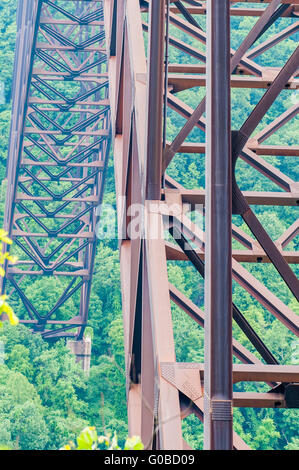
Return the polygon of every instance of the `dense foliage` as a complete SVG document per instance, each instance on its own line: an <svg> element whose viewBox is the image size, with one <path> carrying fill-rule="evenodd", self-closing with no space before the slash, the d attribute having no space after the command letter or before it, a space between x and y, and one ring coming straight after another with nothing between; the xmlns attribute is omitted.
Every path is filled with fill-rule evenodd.
<svg viewBox="0 0 299 470"><path fill-rule="evenodd" d="M0 368L0 447L23 449L57 449L68 442L73 441L82 429L89 425L95 426L99 434L106 434L116 429L121 445L124 445L127 429L125 382L119 265L116 239L99 243L97 252L89 315L89 325L93 331L92 364L89 377L85 376L62 341L55 344L45 343L38 335L34 336L23 326L13 327L7 324L0 332L0 340L4 346L5 351ZM293 410L268 410L236 409L234 413L235 419L235 429L253 449L299 449L298 414ZM281 363L298 363L299 357L298 345L293 335L259 305L240 286L234 285L234 300ZM0 41L1 49L0 62L1 78L5 83L6 104L0 105L0 178L4 180L10 121L11 84L15 38L15 0L0 0ZM177 360L203 362L203 331L181 312L177 307L173 306L173 315ZM188 188L204 187L204 155L177 155L169 167L169 174ZM203 282L190 264L183 270L180 263L169 262L169 280L202 309L203 307ZM255 211L272 237L277 239L295 219L294 210L283 207L274 208L254 207ZM266 265L246 266L253 274L270 288L287 304L298 312L298 307L274 269ZM238 90L233 91L233 126L237 128L262 95L262 90ZM272 190L274 185L240 160L238 167L238 180L243 190ZM45 278L27 286L26 295L32 298L38 309L42 311L43 306L57 295L55 286L50 279ZM193 448L202 448L202 427L193 415L183 422L184 437ZM274 52L279 50L279 58L282 64L296 47L296 38L292 37L261 57L261 64L272 64ZM294 102L294 91L284 91L272 107L263 124L275 118ZM235 19L233 21L233 47L237 47L252 26L255 19ZM294 177L296 172L295 157L267 157L267 161L273 163L290 177ZM282 130L272 137L271 143L295 144L296 124L294 119L287 128ZM184 120L174 113L168 112L168 139L173 138ZM105 201L114 204L115 199L112 161L109 167ZM178 94L192 107L205 92L201 89L193 89ZM251 346L240 330L234 325L234 336L252 351ZM288 21L281 18L269 31L269 35L278 32ZM193 141L204 141L204 135L195 129L189 138ZM184 61L183 53L172 51L171 62ZM23 313L21 304L15 301L14 308L18 315ZM2 217L5 192L2 188L0 211ZM236 217L234 222L247 232L245 225ZM238 390L252 390L252 385L241 385ZM296 249L298 238L290 244L290 249ZM258 385L260 391L264 390L266 386ZM183 33L171 32L178 35L183 38ZM194 47L203 47L193 42Z"/></svg>

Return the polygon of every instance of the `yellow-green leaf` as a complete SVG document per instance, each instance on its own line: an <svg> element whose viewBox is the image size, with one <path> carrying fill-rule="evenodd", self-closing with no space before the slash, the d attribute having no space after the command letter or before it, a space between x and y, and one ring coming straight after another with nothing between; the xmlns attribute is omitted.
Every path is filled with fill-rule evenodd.
<svg viewBox="0 0 299 470"><path fill-rule="evenodd" d="M17 262L15 261L18 261L18 257L13 255L9 255L8 253L7 259L13 264Z"/></svg>
<svg viewBox="0 0 299 470"><path fill-rule="evenodd" d="M97 442L97 433L95 427L86 427L80 434L77 439L78 449L79 450L91 450L93 449L93 445Z"/></svg>
<svg viewBox="0 0 299 470"><path fill-rule="evenodd" d="M19 321L19 320L15 314L12 308L6 303L5 303L1 306L2 312L6 313L8 317L11 324L12 325L18 325Z"/></svg>
<svg viewBox="0 0 299 470"><path fill-rule="evenodd" d="M140 438L141 437L135 436L132 437L127 439L126 441L124 450L144 450L144 446Z"/></svg>
<svg viewBox="0 0 299 470"><path fill-rule="evenodd" d="M9 232L4 231L6 230L0 229L0 240L5 243L10 245L12 244L12 240L11 239L7 237L8 233Z"/></svg>

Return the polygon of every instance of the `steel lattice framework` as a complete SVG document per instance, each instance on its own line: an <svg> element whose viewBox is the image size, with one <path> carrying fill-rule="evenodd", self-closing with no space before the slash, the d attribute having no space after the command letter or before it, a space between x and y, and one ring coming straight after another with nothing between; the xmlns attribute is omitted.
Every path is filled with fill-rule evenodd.
<svg viewBox="0 0 299 470"><path fill-rule="evenodd" d="M299 47L295 50L284 66L262 67L258 59L265 52L298 31L299 2L286 0L254 1L265 5L250 8L246 3L226 0L188 1L121 1L105 0L105 19L109 49L109 75L117 196L124 203L119 204L119 225L123 238L120 247L124 320L129 424L131 433L139 435L149 449L178 449L189 448L182 438L181 419L192 413L205 422L205 448L210 449L248 449L247 445L232 430L232 407L298 407L299 366L279 365L274 351L270 351L232 300L232 278L271 314L298 337L298 316L250 272L241 263L272 263L297 301L299 296L298 280L289 264L298 262L298 253L286 249L298 233L298 219L276 240L272 240L250 206L264 205L298 206L298 184L267 160L266 155L299 156L298 146L268 145L266 140L296 116L299 106L295 104L254 134L257 128L282 90L298 88ZM171 307L175 304L205 330L205 363L176 363ZM205 280L205 313L168 280L167 264L169 260L189 261ZM206 189L187 189L168 175L166 171L174 156L193 152L201 159L206 152ZM231 88L263 88L265 92L240 129L231 130ZM240 158L277 186L277 191L241 191L237 183L236 162ZM257 19L253 28L235 51L230 47L230 16L253 16ZM171 142L167 141L165 121L167 107L185 119L185 123ZM269 393L233 393L233 384L241 381L266 382L269 386ZM206 233L184 213L184 206L188 202L194 211L196 204L204 205ZM144 225L138 237L132 228L133 213L126 212L133 204L142 204L144 208ZM207 96L190 107L179 92L206 86ZM259 354L255 355L232 337L232 319L238 324L247 339ZM290 19L288 26L269 39L262 41L262 35L281 17ZM199 142L188 138L195 127L206 132L206 141ZM240 216L249 228L251 236L232 223L232 214ZM171 49L185 53L183 63L173 63L169 60ZM205 32L200 25L198 15L207 15ZM232 250L232 238L244 248ZM173 242L164 237L163 228L173 236ZM144 46L147 34L148 52ZM233 363L233 355L240 361ZM162 225L167 214L167 223Z"/></svg>
<svg viewBox="0 0 299 470"><path fill-rule="evenodd" d="M95 207L101 200L109 149L109 112L111 117L119 227L127 383L128 412L130 433L140 436L148 449L189 449L182 437L181 420L193 413L204 423L206 449L249 449L233 430L232 407L298 408L299 367L280 363L239 309L232 295L233 281L298 338L299 316L245 267L244 263L267 263L274 266L295 300L299 298L299 282L290 264L298 263L298 253L287 248L299 233L298 219L276 240L272 240L251 206L291 206L295 212L299 199L298 184L267 160L267 156L299 156L299 146L268 144L267 139L288 125L298 112L299 104L294 104L269 123L269 110L283 89L298 89L299 47L295 49L285 64L268 67L260 65L259 57L298 31L299 0L255 0L256 9L236 0L163 0L43 1L21 1L15 78L13 113L8 171L8 186L5 227L24 254L17 265L8 269L7 281L22 298L30 319L24 321L48 338L66 334L66 330L78 327L77 337L81 339L87 319L88 302L95 249ZM205 330L205 358L203 363L176 363L172 310L174 305ZM33 276L52 276L69 280L56 304L45 316L41 316L21 287ZM167 261L184 261L198 271L198 280L205 278L205 314L190 298L168 281ZM195 154L202 160L206 154L205 189L187 189L166 173L171 162L182 154ZM231 88L264 89L264 93L239 129L231 129ZM277 191L243 191L238 184L238 162L240 158L277 187ZM235 16L256 18L252 29L235 51L230 44L230 19ZM81 290L80 310L74 318L62 321L53 318L60 307ZM168 111L186 120L172 141L167 141L166 121ZM233 383L244 382L266 382L269 392L234 392ZM206 91L206 97L190 106L181 92L193 88ZM287 27L264 41L262 36L280 17L289 20ZM231 336L233 320L238 326L257 355ZM132 204L143 206L143 219L137 232L133 227ZM205 218L205 230L186 214L185 204ZM201 142L189 137L194 129L199 129L207 135ZM170 62L176 49L185 55L183 63ZM237 214L248 228L246 232L231 221ZM206 29L198 19L206 17Z"/></svg>
<svg viewBox="0 0 299 470"><path fill-rule="evenodd" d="M8 268L6 288L14 290L22 300L28 317L22 321L47 338L74 336L81 340L87 322L88 308L95 251L97 214L95 209L102 200L110 144L107 60L106 51L102 1L55 1L21 0L18 7L18 29L14 75L13 108L10 145L7 172L8 183L5 218L5 227L19 249L19 260L15 265ZM27 294L28 283L44 276L53 277L57 291L57 297L54 304L49 306L47 312L40 313ZM71 310L67 319L59 313L62 306ZM74 300L75 312L70 307L69 300Z"/></svg>

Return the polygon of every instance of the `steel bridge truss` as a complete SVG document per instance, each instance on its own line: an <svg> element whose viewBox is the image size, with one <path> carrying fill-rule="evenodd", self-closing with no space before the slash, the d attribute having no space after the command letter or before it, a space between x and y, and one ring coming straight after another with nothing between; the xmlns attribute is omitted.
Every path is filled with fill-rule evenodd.
<svg viewBox="0 0 299 470"><path fill-rule="evenodd" d="M96 241L96 208L102 200L110 143L110 111L114 151L122 284L129 426L131 434L140 435L148 449L188 449L182 435L181 420L193 413L204 423L206 449L248 449L247 445L233 430L232 407L298 408L299 366L279 364L276 351L271 351L249 322L232 297L232 281L237 284L290 332L295 341L299 331L298 315L284 303L278 293L261 282L244 263L265 263L274 267L291 295L298 300L299 290L294 268L299 258L292 246L299 229L298 219L276 240L272 240L251 206L290 206L295 211L299 201L298 184L266 156L290 157L299 156L299 146L267 143L270 137L284 130L297 115L299 106L295 103L270 121L269 110L281 92L298 88L298 46L283 66L261 66L260 56L298 32L299 0L255 0L256 9L235 0L184 1L152 0L64 0L22 0L19 5L12 122L8 164L5 227L17 248L19 260L15 265L7 267L2 289L22 299L26 315L23 322L47 338L72 335L81 340L86 326ZM205 362L178 363L176 359L172 311L174 307L194 320L194 328L205 328ZM169 164L183 154L196 154L202 161L206 153L206 189L188 189L169 176ZM169 282L167 266L174 261L181 261L198 271L198 284L205 277L205 313L191 298ZM239 129L231 130L231 88L264 89L264 94ZM238 163L240 159L255 169L262 180L277 186L277 190L245 191L238 184ZM252 29L235 51L230 45L230 17L248 17L256 19ZM46 292L47 311L38 311L35 294L43 285L37 281L50 278L49 289L54 287L55 295ZM235 392L232 385L240 382L259 382L268 384L268 392ZM165 125L168 112L186 122L169 141ZM134 230L132 204L140 204L144 209L140 231ZM289 24L267 40L262 36L281 17ZM194 88L202 98L190 106L183 91ZM205 230L185 210L186 203L205 220ZM244 345L232 337L233 320L243 332ZM206 139L191 139L194 128L206 133ZM237 216L248 226L246 232L231 221ZM185 56L182 63L171 62L176 50ZM145 39L149 46L146 54Z"/></svg>
<svg viewBox="0 0 299 470"><path fill-rule="evenodd" d="M128 412L130 432L140 436L148 449L188 449L182 437L181 420L193 413L204 423L206 449L248 449L247 445L233 430L232 407L298 407L299 367L278 363L276 352L270 350L231 298L233 280L292 333L295 342L299 332L299 316L281 300L278 293L263 284L243 263L267 263L274 266L295 300L299 297L298 280L290 264L298 263L298 253L288 248L299 232L298 219L276 240L272 240L251 206L291 206L295 212L298 202L298 184L267 160L267 156L299 156L299 146L268 144L268 139L277 131L285 129L298 112L299 106L295 103L269 123L268 111L283 89L298 89L298 46L283 66L261 66L259 59L266 52L298 31L299 2L287 0L255 1L256 9L234 0L174 1L104 0L105 20L109 60L109 77L119 226L122 237L120 246L127 381ZM176 362L172 309L175 305L205 331L205 364ZM190 262L198 273L198 282L205 276L205 314L190 298L168 281L168 261ZM172 159L184 154L197 154L201 160L206 152L206 189L187 189L166 173ZM239 129L231 130L231 88L264 88L263 95ZM278 188L270 191L244 191L237 185L238 173L236 163L240 158ZM255 17L254 26L235 51L230 47L230 17ZM169 111L185 119L185 124L169 142L165 131L166 103ZM243 381L268 383L269 392L235 392L232 385ZM132 214L127 211L134 204L144 205L144 224L137 237L132 228ZM191 106L184 101L186 95L179 92L196 87L201 91L206 85L207 97ZM186 215L184 208L186 202L205 216L206 232ZM281 17L289 21L287 26L268 40L262 35ZM232 337L232 320L243 330L247 347ZM246 232L232 222L232 214L238 215L249 228ZM195 128L206 132L206 141L189 138ZM183 63L170 62L176 50L185 55ZM207 12L206 30L201 20ZM232 250L232 238L239 247ZM174 238L165 238L164 229ZM147 35L148 53L144 46ZM266 117L269 125L261 123Z"/></svg>
<svg viewBox="0 0 299 470"><path fill-rule="evenodd" d="M14 241L19 260L15 265L9 266L2 288L22 300L26 313L21 322L30 326L34 332L40 332L44 338L71 337L81 339L86 326L96 241L97 208L102 200L110 143L110 112L108 96L108 80L103 9L102 1L80 1L20 0L18 7L18 26L13 91L13 106L9 155L7 170L7 190L5 220L5 228ZM45 294L47 306L41 312L31 297L38 285L37 280L51 278L53 305L50 292Z"/></svg>

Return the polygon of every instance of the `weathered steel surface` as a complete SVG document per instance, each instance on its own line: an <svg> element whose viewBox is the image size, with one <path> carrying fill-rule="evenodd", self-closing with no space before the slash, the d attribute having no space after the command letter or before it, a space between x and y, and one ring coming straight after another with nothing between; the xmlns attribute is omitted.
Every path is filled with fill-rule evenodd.
<svg viewBox="0 0 299 470"><path fill-rule="evenodd" d="M205 422L207 448L248 449L247 445L232 430L232 407L279 407L296 406L297 387L289 388L288 383L298 381L298 367L279 365L276 350L272 352L232 301L232 278L249 293L266 309L297 336L299 331L298 316L240 263L272 263L294 296L298 297L298 281L289 264L298 262L298 253L287 248L298 233L298 221L293 223L277 240L272 240L254 214L252 206L298 206L298 183L264 158L268 155L299 156L298 146L267 143L268 139L298 114L298 105L294 104L252 137L254 131L282 90L295 90L298 86L298 47L285 66L263 67L256 59L298 31L298 21L299 1L263 0L263 8L248 8L246 2L222 1L125 1L105 0L105 23L110 45L109 78L116 177L117 197L126 197L126 207L119 206L119 224L121 228L120 252L122 279L129 420L130 431L141 435L148 448L177 449L187 447L182 439L178 415L182 419L192 413ZM170 305L171 300L201 327L206 329L206 352L204 365L176 363ZM167 282L167 260L190 261L206 281L206 306L204 312L173 285ZM173 158L182 153L197 154L201 160L206 153L206 189L187 189L165 173ZM261 88L266 92L239 130L230 132L230 88ZM241 191L235 180L235 165L239 157L274 184L274 190ZM255 25L235 51L229 45L229 16L256 16ZM269 393L232 393L232 383L239 381L265 381L273 391ZM165 118L167 114L165 103L170 111L184 118L185 124L171 141L167 141ZM141 203L145 209L138 237L130 228L131 217L123 212L133 203ZM179 91L207 86L207 96L192 107L185 103ZM232 320L236 321L262 359L255 355L232 337ZM206 234L185 215L184 207L186 203L206 217ZM281 17L291 20L289 24L277 34L263 41L262 35ZM240 214L250 229L251 235L231 223L232 213ZM207 133L207 141L196 142L188 137L195 127ZM184 63L172 63L171 58L175 49L184 54ZM162 224L166 214L168 219L164 227L174 237L173 241L165 240ZM205 30L198 18L206 16L208 5L212 10ZM244 365L232 365L232 355L236 356ZM146 56L144 33L148 34L149 49ZM239 247L231 250L231 239L239 243ZM204 387L209 404L204 411ZM164 101L160 94L164 83Z"/></svg>

